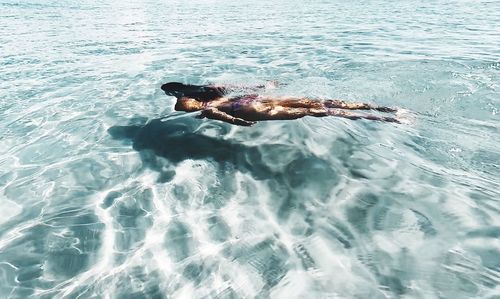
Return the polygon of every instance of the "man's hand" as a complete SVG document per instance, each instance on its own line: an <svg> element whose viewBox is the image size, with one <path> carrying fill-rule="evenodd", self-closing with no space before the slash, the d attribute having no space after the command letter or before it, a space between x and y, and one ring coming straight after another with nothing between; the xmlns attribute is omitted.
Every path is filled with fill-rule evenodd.
<svg viewBox="0 0 500 299"><path fill-rule="evenodd" d="M219 110L216 108L212 107L202 111L202 113L195 117L202 119L206 117L207 118L216 120L220 120L231 124L243 126L250 126L256 123L257 122L252 121L248 121L241 118L237 118L233 116Z"/></svg>

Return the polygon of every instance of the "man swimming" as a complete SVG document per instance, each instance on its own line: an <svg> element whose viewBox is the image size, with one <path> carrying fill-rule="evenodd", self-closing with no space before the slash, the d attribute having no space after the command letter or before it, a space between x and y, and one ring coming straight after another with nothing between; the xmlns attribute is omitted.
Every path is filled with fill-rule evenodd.
<svg viewBox="0 0 500 299"><path fill-rule="evenodd" d="M271 120L289 120L301 118L305 116L323 117L328 116L334 116L352 119L364 119L400 123L396 118L366 114L355 114L343 110L374 110L382 112L396 112L396 109L363 103L349 103L339 100L314 100L306 98L287 97L273 98L250 94L234 97L226 97L232 91L255 92L266 87L266 85L249 86L213 85L189 85L173 82L162 85L162 89L167 95L176 96L175 110L189 112L202 111L197 117L223 121L231 124L243 126L251 126L258 121Z"/></svg>

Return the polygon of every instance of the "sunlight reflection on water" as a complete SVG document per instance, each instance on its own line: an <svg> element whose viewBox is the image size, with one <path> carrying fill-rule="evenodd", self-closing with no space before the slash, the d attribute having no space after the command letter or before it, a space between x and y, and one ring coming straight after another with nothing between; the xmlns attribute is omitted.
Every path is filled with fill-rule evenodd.
<svg viewBox="0 0 500 299"><path fill-rule="evenodd" d="M499 175L498 130L499 50L499 3L493 1L375 2L217 1L124 3L113 1L54 2L46 0L33 3L0 0L0 191L0 297L93 297L134 298L186 297L367 298L403 297L492 298L499 295ZM287 84L267 94L335 98L404 107L413 113L415 120L408 126L324 118L260 123L249 129L186 116L158 119L171 113L174 99L163 94L159 85L168 81L195 83L260 83L273 79Z"/></svg>

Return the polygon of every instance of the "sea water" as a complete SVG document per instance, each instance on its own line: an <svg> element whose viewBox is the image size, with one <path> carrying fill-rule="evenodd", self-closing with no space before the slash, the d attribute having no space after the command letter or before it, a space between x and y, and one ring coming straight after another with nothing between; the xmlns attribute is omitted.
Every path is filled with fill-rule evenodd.
<svg viewBox="0 0 500 299"><path fill-rule="evenodd" d="M0 0L0 298L495 298L500 295L500 137L500 2L487 0L319 1L287 0L103 1ZM365 102L407 109L406 124L305 117L301 120L264 122L246 128L172 112L175 100L159 90L164 82L261 84L274 79L282 85L262 92L269 96L295 96Z"/></svg>

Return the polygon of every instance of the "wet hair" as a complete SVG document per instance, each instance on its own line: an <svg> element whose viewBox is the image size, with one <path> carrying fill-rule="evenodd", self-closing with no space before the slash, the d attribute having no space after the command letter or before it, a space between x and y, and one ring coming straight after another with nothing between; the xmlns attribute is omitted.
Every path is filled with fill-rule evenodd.
<svg viewBox="0 0 500 299"><path fill-rule="evenodd" d="M177 82L170 82L162 85L161 88L166 94L170 96L174 96L178 98L183 97L187 97L196 99L202 101L210 101L218 98L224 96L224 89L210 86L202 86L185 84Z"/></svg>
<svg viewBox="0 0 500 299"><path fill-rule="evenodd" d="M170 83L163 84L161 87L162 90L168 95L176 96L183 91L185 85L181 83L177 82L168 82Z"/></svg>

